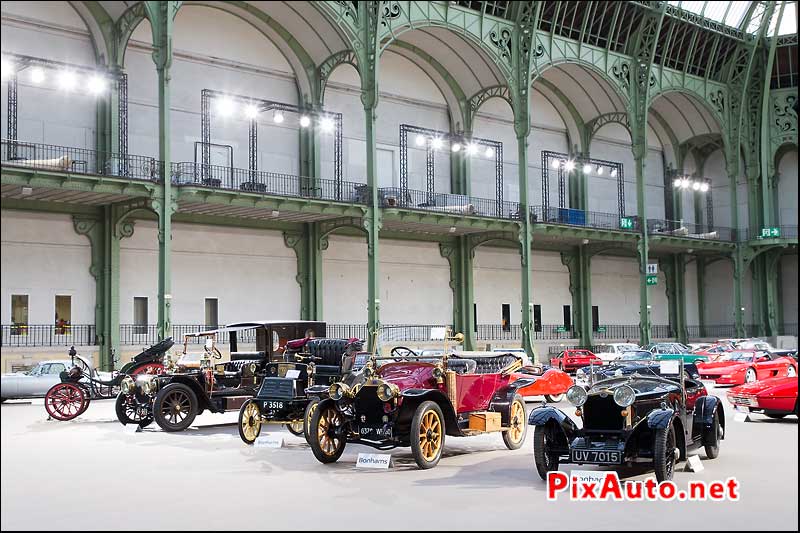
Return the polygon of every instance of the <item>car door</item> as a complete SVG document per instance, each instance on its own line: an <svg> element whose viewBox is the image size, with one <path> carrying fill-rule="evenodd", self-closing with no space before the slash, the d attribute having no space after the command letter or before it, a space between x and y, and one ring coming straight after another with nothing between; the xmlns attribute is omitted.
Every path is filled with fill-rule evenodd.
<svg viewBox="0 0 800 533"><path fill-rule="evenodd" d="M44 364L39 375L36 379L29 381L31 388L27 395L30 396L44 396L52 386L60 382L60 373L67 369L64 364L59 362Z"/></svg>
<svg viewBox="0 0 800 533"><path fill-rule="evenodd" d="M786 375L787 361L780 358L774 359L768 354L760 353L756 355L754 366L756 370L757 379L760 380L783 375Z"/></svg>

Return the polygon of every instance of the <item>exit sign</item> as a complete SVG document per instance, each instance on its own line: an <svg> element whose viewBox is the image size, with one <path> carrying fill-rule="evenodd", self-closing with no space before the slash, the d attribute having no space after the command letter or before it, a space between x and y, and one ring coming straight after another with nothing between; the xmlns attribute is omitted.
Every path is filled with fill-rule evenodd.
<svg viewBox="0 0 800 533"><path fill-rule="evenodd" d="M625 229L630 230L634 229L634 223L633 218L629 217L621 217L619 221L619 225L620 229Z"/></svg>
<svg viewBox="0 0 800 533"><path fill-rule="evenodd" d="M566 327L564 326L557 326L556 330L557 332L562 333L566 332Z"/></svg>
<svg viewBox="0 0 800 533"><path fill-rule="evenodd" d="M657 285L657 279L658 279L657 275L647 275L646 281L646 285L651 286Z"/></svg>
<svg viewBox="0 0 800 533"><path fill-rule="evenodd" d="M780 227L766 227L762 228L760 238L780 238Z"/></svg>
<svg viewBox="0 0 800 533"><path fill-rule="evenodd" d="M601 333L606 333L606 327L600 326L598 328L597 326L596 332Z"/></svg>

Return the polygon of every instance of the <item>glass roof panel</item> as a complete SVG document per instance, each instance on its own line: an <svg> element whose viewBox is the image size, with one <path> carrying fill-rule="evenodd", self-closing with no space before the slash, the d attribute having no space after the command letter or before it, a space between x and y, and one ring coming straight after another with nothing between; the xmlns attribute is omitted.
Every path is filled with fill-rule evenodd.
<svg viewBox="0 0 800 533"><path fill-rule="evenodd" d="M697 14L714 21L736 28L740 28L751 6L754 2L750 0L725 2L726 1L689 1L675 0L668 3L683 10ZM776 35L777 15L780 9L781 4L786 4L783 17L780 26L777 30L777 35L797 33L797 18L796 1L784 1L777 4L766 36ZM762 21L766 2L758 2L762 4L755 8L745 30L748 33L757 33Z"/></svg>

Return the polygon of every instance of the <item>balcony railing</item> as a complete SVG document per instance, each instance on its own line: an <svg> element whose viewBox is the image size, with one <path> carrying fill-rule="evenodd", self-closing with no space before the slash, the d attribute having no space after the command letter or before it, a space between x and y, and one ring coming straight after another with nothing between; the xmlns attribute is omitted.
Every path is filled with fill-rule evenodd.
<svg viewBox="0 0 800 533"><path fill-rule="evenodd" d="M0 156L3 165L38 170L56 171L74 174L94 175L152 181L159 181L161 174L161 166L155 158L135 155L127 155L123 157L116 153L88 149L2 139L1 143Z"/></svg>
<svg viewBox="0 0 800 533"><path fill-rule="evenodd" d="M395 187L380 188L378 194L380 206L387 208L397 208L418 210L457 215L478 216L514 220L520 220L520 208L519 203L474 197L456 194L444 193L434 193L417 190L405 190Z"/></svg>
<svg viewBox="0 0 800 533"><path fill-rule="evenodd" d="M366 184L326 179L316 179L294 175L229 167L216 165L207 165L191 162L172 163L172 181L179 185L189 185L289 197L297 197L367 205L371 202L370 190Z"/></svg>
<svg viewBox="0 0 800 533"><path fill-rule="evenodd" d="M778 226L759 228L748 228L741 230L742 241L757 240L755 241L780 238L785 239L798 239L798 225L780 225Z"/></svg>
<svg viewBox="0 0 800 533"><path fill-rule="evenodd" d="M638 217L621 217L617 214L588 211L569 208L534 206L530 208L532 222L593 228L600 229L635 232L639 231Z"/></svg>
<svg viewBox="0 0 800 533"><path fill-rule="evenodd" d="M706 225L687 223L683 221L678 221L658 219L648 219L648 235L657 235L706 240L712 240L728 242L736 242L738 238L737 231L731 228L714 226L713 228Z"/></svg>
<svg viewBox="0 0 800 533"><path fill-rule="evenodd" d="M96 330L94 325L64 325L60 326L50 325L13 324L0 326L2 330L2 346L9 347L40 346L84 346L96 344Z"/></svg>

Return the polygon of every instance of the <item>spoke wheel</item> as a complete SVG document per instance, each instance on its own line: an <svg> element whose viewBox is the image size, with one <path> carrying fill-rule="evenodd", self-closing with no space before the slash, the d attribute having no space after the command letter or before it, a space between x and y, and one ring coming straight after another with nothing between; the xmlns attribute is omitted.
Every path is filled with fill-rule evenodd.
<svg viewBox="0 0 800 533"><path fill-rule="evenodd" d="M412 419L410 436L412 451L415 461L420 468L425 469L433 468L440 460L444 445L445 433L444 418L440 407L435 402L425 401L418 406Z"/></svg>
<svg viewBox="0 0 800 533"><path fill-rule="evenodd" d="M139 405L133 395L127 395L120 393L117 397L115 407L116 414L119 421L124 425L133 424L138 424L141 428L149 425L153 420L152 410L147 406Z"/></svg>
<svg viewBox="0 0 800 533"><path fill-rule="evenodd" d="M197 411L197 399L195 393L186 385L179 383L171 383L160 390L155 399L154 404L155 419L159 426L166 431L181 431L189 427L196 417Z"/></svg>
<svg viewBox="0 0 800 533"><path fill-rule="evenodd" d="M46 411L51 418L61 421L66 421L71 420L83 413L88 406L88 399L83 388L76 384L72 383L60 383L53 386L46 394L44 403Z"/></svg>
<svg viewBox="0 0 800 533"><path fill-rule="evenodd" d="M299 419L285 425L287 430L292 434L296 436L303 436L304 432L305 423L303 419Z"/></svg>
<svg viewBox="0 0 800 533"><path fill-rule="evenodd" d="M509 450L515 450L520 448L525 440L527 428L527 421L525 412L524 401L520 395L516 395L510 407L509 420L509 429L503 433L503 439L506 446Z"/></svg>
<svg viewBox="0 0 800 533"><path fill-rule="evenodd" d="M676 459L676 440L674 424L670 423L667 428L660 428L656 430L654 438L654 466L656 478L658 482L672 480L674 474L674 470Z"/></svg>
<svg viewBox="0 0 800 533"><path fill-rule="evenodd" d="M310 403L306 407L304 415L304 434L306 441L310 446L311 443L309 437L311 435L310 426L312 417L317 408L319 401L315 399L310 401Z"/></svg>
<svg viewBox="0 0 800 533"><path fill-rule="evenodd" d="M534 432L534 459L537 472L543 480L546 480L548 472L557 471L559 467L559 455L551 450L555 444L553 433L555 430L547 426L536 426Z"/></svg>
<svg viewBox="0 0 800 533"><path fill-rule="evenodd" d="M346 431L345 420L332 401L327 401L320 404L314 411L309 424L310 434L310 445L316 459L323 463L333 463L340 458L344 450L346 442Z"/></svg>
<svg viewBox="0 0 800 533"><path fill-rule="evenodd" d="M253 444L259 436L261 429L261 415L260 410L257 404L251 400L247 400L243 405L239 413L239 434L242 441L249 445Z"/></svg>

